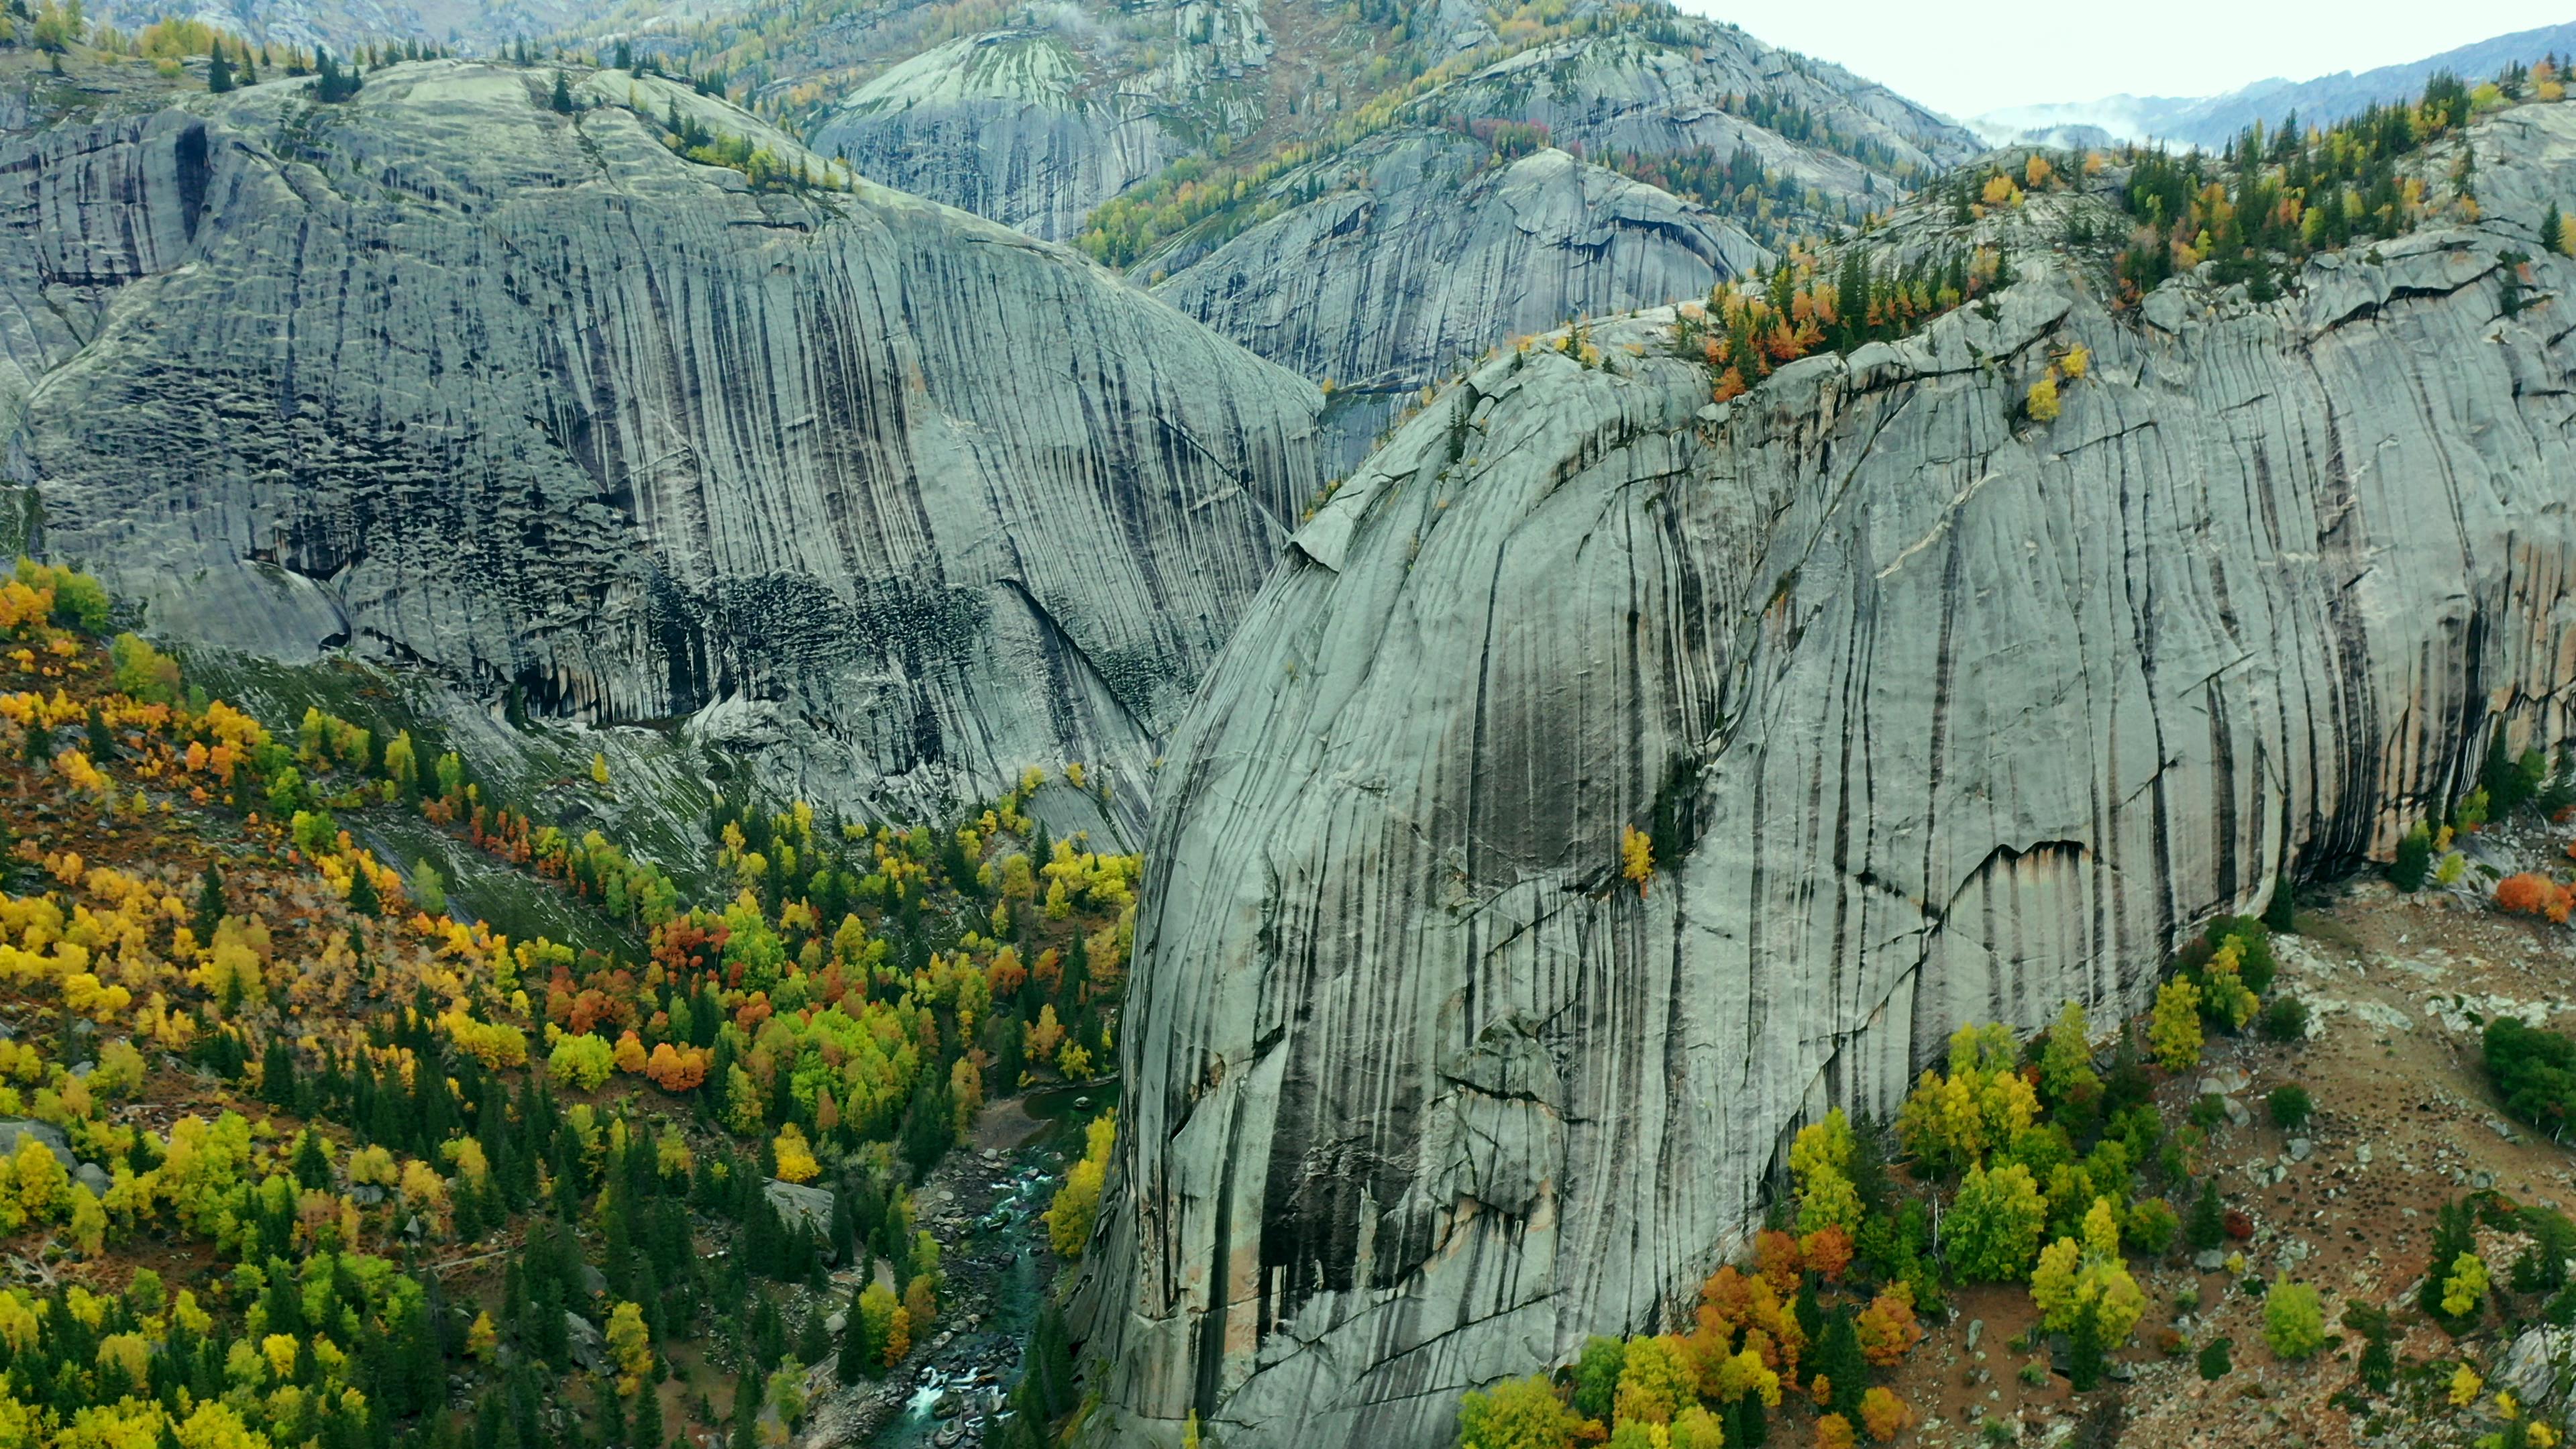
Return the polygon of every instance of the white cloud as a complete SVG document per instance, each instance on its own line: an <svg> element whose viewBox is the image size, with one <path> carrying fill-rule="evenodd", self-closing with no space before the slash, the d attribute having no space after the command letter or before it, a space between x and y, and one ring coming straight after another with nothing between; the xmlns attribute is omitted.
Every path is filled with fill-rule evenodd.
<svg viewBox="0 0 2576 1449"><path fill-rule="evenodd" d="M2576 19L2570 0L2479 0L2448 6L2357 0L2335 5L2214 0L2169 0L2150 6L1993 7L1855 0L1809 5L1753 5L1741 0L1675 0L1685 10L1736 23L1766 42L1833 61L1923 103L1962 117L2004 106L2090 99L2119 92L2184 96L2213 94L2276 75L2295 80L2410 61L2493 36Z"/></svg>

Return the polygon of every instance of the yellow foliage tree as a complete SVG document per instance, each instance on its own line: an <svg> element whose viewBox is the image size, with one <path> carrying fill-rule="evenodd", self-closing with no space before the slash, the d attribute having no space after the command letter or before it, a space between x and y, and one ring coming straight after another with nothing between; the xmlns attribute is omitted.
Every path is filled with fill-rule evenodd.
<svg viewBox="0 0 2576 1449"><path fill-rule="evenodd" d="M1655 863L1651 838L1631 825L1623 825L1620 850L1623 877L1637 885L1641 898L1647 894Z"/></svg>
<svg viewBox="0 0 2576 1449"><path fill-rule="evenodd" d="M1677 1410L1696 1401L1698 1376L1681 1338L1667 1336L1632 1338L1627 1343L1622 1369L1616 1382L1614 1416L1618 1422L1661 1425L1669 1424Z"/></svg>
<svg viewBox="0 0 2576 1449"><path fill-rule="evenodd" d="M1802 1129L1792 1143L1790 1167L1798 1188L1798 1230L1808 1234L1832 1225L1856 1232L1861 1223L1862 1207L1857 1189L1847 1173L1856 1145L1843 1109L1833 1108L1825 1118Z"/></svg>
<svg viewBox="0 0 2576 1449"><path fill-rule="evenodd" d="M2184 1071L2200 1062L2203 1043L2199 1011L2202 995L2190 981L2177 978L2160 986L2150 1018L2149 1046L2157 1061L2170 1071Z"/></svg>
<svg viewBox="0 0 2576 1449"><path fill-rule="evenodd" d="M617 1388L621 1395L631 1398L642 1388L653 1365L649 1333L638 1304L620 1301L614 1308L604 1336L611 1356L619 1370Z"/></svg>
<svg viewBox="0 0 2576 1449"><path fill-rule="evenodd" d="M1069 1260L1081 1257L1095 1221L1116 1128L1114 1110L1095 1120L1087 1127L1086 1153L1068 1172L1065 1182L1043 1216L1048 1224L1051 1242L1058 1255Z"/></svg>
<svg viewBox="0 0 2576 1449"><path fill-rule="evenodd" d="M2061 411L2057 374L2053 368L2031 384L2026 396L2026 414L2034 422L2048 422L2057 418Z"/></svg>
<svg viewBox="0 0 2576 1449"><path fill-rule="evenodd" d="M792 1122L785 1124L773 1142L778 1178L793 1183L807 1182L819 1175L821 1168L799 1127Z"/></svg>

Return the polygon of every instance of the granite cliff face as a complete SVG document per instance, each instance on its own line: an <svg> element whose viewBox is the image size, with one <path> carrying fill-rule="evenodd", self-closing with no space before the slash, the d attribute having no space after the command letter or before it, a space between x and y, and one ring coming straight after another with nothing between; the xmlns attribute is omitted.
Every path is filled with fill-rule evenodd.
<svg viewBox="0 0 2576 1449"><path fill-rule="evenodd" d="M1732 27L1667 14L1504 54L1397 107L1404 124L1280 173L1237 205L1260 217L1238 231L1236 215L1178 232L1131 267L1178 307L1266 357L1342 389L1329 428L1335 470L1355 462L1394 409L1490 347L1573 319L1693 297L1773 259L1745 228L1792 234L1885 208L1906 184L1970 155L1973 141L1957 127L1841 70L1768 47ZM1598 156L1649 174L1736 175L1724 213L1582 157ZM1542 138L1542 150L1515 159L1499 150L1503 127ZM1492 44L1479 26L1451 37L1454 45Z"/></svg>
<svg viewBox="0 0 2576 1449"><path fill-rule="evenodd" d="M1370 180L1255 226L1158 288L1158 295L1257 352L1307 376L1334 380L1346 399L1367 399L1352 416L1359 426L1332 429L1364 447L1395 402L1503 339L1552 329L1569 317L1620 311L1705 293L1712 284L1769 263L1770 254L1706 209L1550 148L1496 167L1479 144L1455 132L1420 132L1385 139L1362 161Z"/></svg>
<svg viewBox="0 0 2576 1449"><path fill-rule="evenodd" d="M846 156L867 176L1051 239L1071 239L1091 209L1183 157L1216 132L1257 128L1264 112L1253 85L1273 53L1270 33L1257 4L1180 0L1090 17L1071 4L1058 8L1046 25L963 36L901 61L853 91L821 119L813 134L817 152Z"/></svg>
<svg viewBox="0 0 2576 1449"><path fill-rule="evenodd" d="M265 85L132 120L52 130L8 145L0 169L0 402L19 426L10 475L41 504L43 544L145 602L156 630L292 661L334 648L420 668L476 700L594 721L683 721L692 738L752 755L782 795L915 812L1055 757L1105 762L1130 785L1279 552L1282 517L1312 494L1314 390L1070 255L999 226L893 192L755 189L739 171L685 162L663 144L673 110L818 174L822 163L745 114L652 78L594 75L568 117L545 105L550 72L435 61L378 71L353 103L317 107L300 81Z"/></svg>
<svg viewBox="0 0 2576 1449"><path fill-rule="evenodd" d="M1581 3L1540 19L1457 5L1365 13L1357 25L1200 0L1093 11L1066 4L1027 24L955 38L897 59L904 31L881 25L885 68L829 106L814 129L818 152L847 156L866 175L1055 239L1077 238L1182 309L1263 356L1343 389L1330 429L1334 469L1353 464L1397 406L1495 344L1575 318L1687 298L1769 259L1764 247L1886 208L1905 187L1975 152L1969 132L1837 67L1771 48L1736 28L1659 9ZM1116 198L1147 213L1086 233L1095 209ZM1641 175L1699 191L1676 196Z"/></svg>
<svg viewBox="0 0 2576 1449"><path fill-rule="evenodd" d="M1684 1297L1745 1229L1789 1131L1831 1103L1884 1114L1957 1021L2044 1022L2064 1000L2135 1009L2177 933L2216 912L2259 907L2284 862L2322 869L2372 853L2459 788L2492 728L2519 745L2563 739L2576 683L2576 353L2564 313L2576 266L2533 245L2542 208L2576 188L2576 107L2510 110L2474 133L2484 221L2314 261L2271 303L2183 278L2126 313L2105 308L2099 258L2068 260L2056 202L1978 225L2017 253L2022 281L1902 342L1802 360L1724 406L1661 312L1598 327L1599 367L1544 348L1486 362L1412 420L1304 526L1177 731L1161 781L1122 1048L1127 1085L1108 1205L1076 1306L1108 1442L1171 1441L1194 1410L1232 1446L1442 1444L1460 1390L1567 1361L1585 1336L1673 1322ZM2027 385L2073 345L2093 358L2053 423L2019 420ZM1648 890L1619 876L1625 827L1660 844Z"/></svg>

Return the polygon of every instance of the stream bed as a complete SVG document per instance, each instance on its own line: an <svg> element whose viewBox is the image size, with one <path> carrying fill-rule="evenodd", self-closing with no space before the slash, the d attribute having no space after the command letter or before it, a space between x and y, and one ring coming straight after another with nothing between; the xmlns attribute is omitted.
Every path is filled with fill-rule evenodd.
<svg viewBox="0 0 2576 1449"><path fill-rule="evenodd" d="M1042 1216L1057 1190L1066 1164L1080 1152L1088 1122L1117 1103L1116 1081L1038 1090L988 1108L974 1138L945 1157L914 1194L920 1224L939 1238L948 1302L929 1346L881 1381L842 1396L802 1440L803 1444L862 1444L871 1449L937 1449L980 1445L1018 1373L1021 1350L1058 1267Z"/></svg>

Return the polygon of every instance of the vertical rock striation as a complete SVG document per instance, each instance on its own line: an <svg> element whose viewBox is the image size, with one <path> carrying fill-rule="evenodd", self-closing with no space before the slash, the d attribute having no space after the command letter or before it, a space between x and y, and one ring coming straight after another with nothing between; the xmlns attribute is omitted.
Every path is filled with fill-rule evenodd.
<svg viewBox="0 0 2576 1449"><path fill-rule="evenodd" d="M2453 795L2492 728L2519 744L2563 739L2576 680L2576 349L2564 318L2576 261L2529 260L2535 291L2508 294L2548 197L2576 190L2576 107L2524 107L2475 133L2485 222L2317 261L2271 304L2183 279L2123 313L2025 217L2020 284L1903 342L1796 362L1741 399L1711 407L1705 368L1672 354L1668 312L1599 328L1605 367L1544 351L1487 362L1411 422L1304 526L1177 731L1161 783L1123 1047L1128 1086L1109 1203L1077 1304L1107 1443L1172 1439L1194 1409L1232 1446L1443 1444L1460 1390L1566 1361L1586 1335L1664 1324L1748 1222L1787 1132L1830 1102L1885 1113L1955 1022L1996 1017L2036 1028L2067 998L2118 1012L2138 1006L2176 934L2213 913L2259 906L2282 862L2353 862ZM2016 420L2050 353L2081 344L2094 361L2051 424ZM1658 841L1649 890L1619 877L1626 827Z"/></svg>
<svg viewBox="0 0 2576 1449"><path fill-rule="evenodd" d="M872 179L975 212L1052 241L1073 239L1091 209L1224 134L1242 136L1260 128L1268 114L1264 94L1275 43L1259 6L1244 0L1148 0L1094 15L1071 3L1056 6L1040 25L963 36L902 59L831 107L814 131L814 148L824 155L845 155Z"/></svg>
<svg viewBox="0 0 2576 1449"><path fill-rule="evenodd" d="M591 77L571 117L544 104L550 72L438 61L377 71L354 103L317 107L301 82L264 85L134 121L57 130L9 146L0 165L0 391L20 424L10 468L41 500L46 544L147 602L156 629L291 660L336 647L423 667L473 697L605 722L677 719L711 742L754 753L774 786L817 800L918 811L1052 757L1106 761L1135 778L1278 552L1279 512L1311 494L1315 391L1069 254L990 223L869 185L855 194L754 189L742 173L673 156L657 123L674 107L817 172L821 163L747 115L654 78Z"/></svg>
<svg viewBox="0 0 2576 1449"><path fill-rule="evenodd" d="M1704 209L1551 148L1490 168L1482 146L1445 130L1394 135L1335 166L1365 169L1370 183L1297 207L1234 238L1157 289L1158 295L1269 359L1347 390L1402 398L1500 341L1555 328L1570 317L1629 310L1698 295L1771 259L1738 229Z"/></svg>

